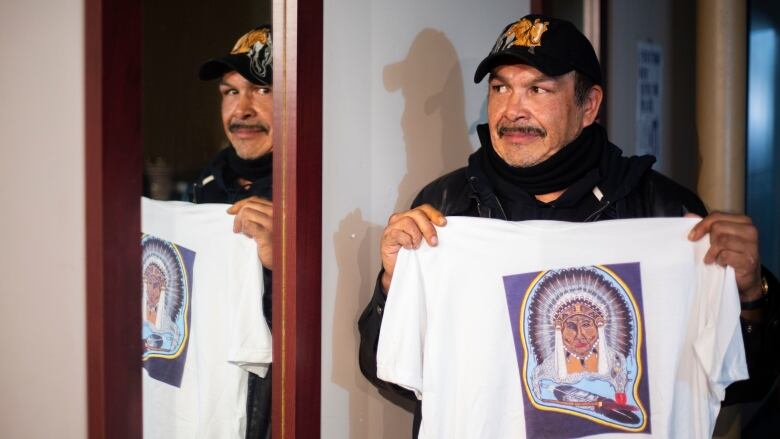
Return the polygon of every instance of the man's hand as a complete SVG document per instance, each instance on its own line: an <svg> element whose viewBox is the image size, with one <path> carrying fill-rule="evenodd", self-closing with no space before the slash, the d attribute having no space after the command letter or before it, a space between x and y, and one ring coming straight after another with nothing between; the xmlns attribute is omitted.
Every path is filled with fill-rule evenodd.
<svg viewBox="0 0 780 439"><path fill-rule="evenodd" d="M761 297L761 270L758 243L758 232L749 217L742 215L714 212L695 225L688 236L690 240L697 241L706 234L710 233L710 247L703 261L708 264L715 263L722 266L730 265L735 271L737 284L742 301L752 301Z"/></svg>
<svg viewBox="0 0 780 439"><path fill-rule="evenodd" d="M232 215L235 215L233 229L233 233L241 233L255 240L257 247L258 256L263 266L271 270L273 262L272 257L273 206L271 201L253 196L233 204L226 212Z"/></svg>
<svg viewBox="0 0 780 439"><path fill-rule="evenodd" d="M402 247L408 249L418 248L423 238L432 246L436 246L438 242L435 226L443 226L447 223L444 215L429 204L424 204L413 209L391 215L382 236L380 249L384 271L381 281L385 292L389 290L398 253Z"/></svg>

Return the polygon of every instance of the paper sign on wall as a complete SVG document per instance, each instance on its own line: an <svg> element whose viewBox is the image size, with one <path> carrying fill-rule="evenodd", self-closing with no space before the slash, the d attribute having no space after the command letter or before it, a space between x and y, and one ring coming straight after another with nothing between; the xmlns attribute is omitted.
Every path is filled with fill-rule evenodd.
<svg viewBox="0 0 780 439"><path fill-rule="evenodd" d="M661 162L660 152L661 126L661 98L662 50L659 44L648 42L638 42L638 63L636 127L636 151L638 155L648 154L653 155L658 159L657 163Z"/></svg>

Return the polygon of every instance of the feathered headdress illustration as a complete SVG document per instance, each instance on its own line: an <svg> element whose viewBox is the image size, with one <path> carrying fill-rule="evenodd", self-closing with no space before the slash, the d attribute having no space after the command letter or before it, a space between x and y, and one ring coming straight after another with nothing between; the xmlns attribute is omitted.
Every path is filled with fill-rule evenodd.
<svg viewBox="0 0 780 439"><path fill-rule="evenodd" d="M539 384L542 379L550 379L559 383L574 383L586 378L604 380L612 384L616 392L623 392L627 381L626 360L634 347L634 325L630 305L626 302L625 293L621 293L615 283L608 280L603 271L593 266L547 271L534 288L528 309L528 340L537 365L533 373L534 387L538 395L540 390ZM562 327L565 321L576 314L594 321L598 329L598 338L594 351L598 351L598 363L597 372L586 372L568 373L566 366L566 352L562 338Z"/></svg>
<svg viewBox="0 0 780 439"><path fill-rule="evenodd" d="M158 318L154 325L156 331L164 332L168 331L174 334L178 333L176 322L183 305L184 300L183 296L184 292L183 275L176 252L171 245L157 238L148 237L143 243L144 247L142 258L142 272L144 277L143 288L143 300L145 308L149 307L148 298L148 288L154 282L160 282L160 294L156 304ZM160 279L152 279L148 276L161 277Z"/></svg>

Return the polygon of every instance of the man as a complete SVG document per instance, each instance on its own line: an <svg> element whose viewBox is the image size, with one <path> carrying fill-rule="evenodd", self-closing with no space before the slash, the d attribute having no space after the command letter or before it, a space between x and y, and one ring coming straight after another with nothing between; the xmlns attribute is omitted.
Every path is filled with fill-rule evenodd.
<svg viewBox="0 0 780 439"><path fill-rule="evenodd" d="M221 112L223 127L230 145L218 153L193 186L192 200L196 203L232 203L227 213L235 216L233 228L234 233L242 233L256 241L258 256L264 268L264 284L263 309L269 328L271 327L271 288L273 213L272 202L273 97L272 90L272 32L269 24L252 30L238 40L228 55L210 60L202 65L199 74L201 80L219 79L219 91L222 97ZM270 438L271 369L264 379L250 373L248 386L246 438Z"/></svg>
<svg viewBox="0 0 780 439"><path fill-rule="evenodd" d="M654 158L648 156L625 158L617 147L609 142L605 129L595 122L603 96L601 69L594 51L588 40L569 22L539 15L529 15L504 28L491 52L478 66L474 80L478 83L489 74L487 114L488 123L477 128L482 147L468 158L468 166L441 177L422 189L409 211L392 214L383 233L380 246L382 265L372 300L359 320L361 337L360 363L363 374L378 387L414 400L412 393L376 378L376 352L386 295L392 282L397 254L401 248L415 249L424 241L436 247L438 240L434 226L446 226L445 216L476 216L514 221L538 219L585 222L621 218L697 215L705 218L691 230L689 239L697 240L709 233L711 245L704 262L731 266L735 269L742 307L743 330L751 379L728 387L726 403L760 399L772 385L780 368L775 350L778 342L778 281L759 264L757 231L747 216L718 213L707 215L703 204L693 193L651 169ZM414 425L415 438L419 429L421 413L418 401Z"/></svg>

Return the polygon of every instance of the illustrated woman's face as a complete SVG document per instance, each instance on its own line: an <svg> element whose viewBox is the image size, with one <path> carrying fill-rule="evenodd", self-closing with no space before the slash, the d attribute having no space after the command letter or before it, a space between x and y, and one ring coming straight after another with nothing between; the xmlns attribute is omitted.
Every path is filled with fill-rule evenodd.
<svg viewBox="0 0 780 439"><path fill-rule="evenodd" d="M579 356L585 356L591 352L598 338L598 330L595 320L589 317L582 315L574 315L564 321L562 329L562 337L564 345L568 351Z"/></svg>

